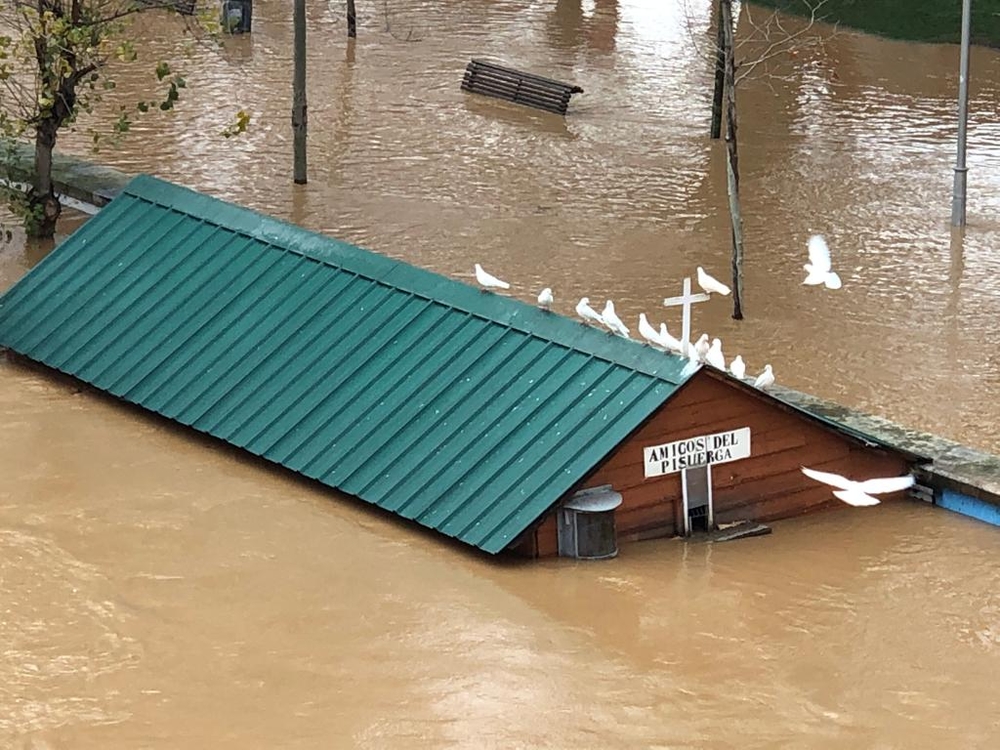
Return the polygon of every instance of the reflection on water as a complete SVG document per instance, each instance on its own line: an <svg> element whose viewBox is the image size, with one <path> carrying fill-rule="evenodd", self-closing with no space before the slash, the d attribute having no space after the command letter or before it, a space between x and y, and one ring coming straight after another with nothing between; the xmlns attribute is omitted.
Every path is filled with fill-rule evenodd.
<svg viewBox="0 0 1000 750"><path fill-rule="evenodd" d="M993 529L913 503L783 522L770 537L711 547L672 542L636 543L605 564L497 564L327 494L230 451L23 366L0 365L0 545L0 637L0 745L36 747L672 747L989 747L995 745L1000 602ZM290 185L290 4L256 0L254 34L233 39L221 54L196 44L186 58L169 19L140 20L145 61L168 58L189 70L186 98L174 112L142 119L123 148L99 158L130 172L148 171L468 281L475 260L512 282L523 300L552 285L560 311L570 315L578 297L613 298L624 319L655 313L699 263L723 277L728 261L723 153L706 139L712 67L691 41L710 34L709 0L393 1L359 7L359 41L347 45L341 3L309 4L310 184ZM992 450L1000 450L1000 334L993 323L1000 312L1000 124L1000 54L976 48L972 60L968 231L963 238L949 231L957 57L953 46L917 46L842 32L798 57L786 81L748 81L740 94L748 320L737 325L723 300L700 306L695 326L722 338L729 358L741 352L754 372L770 361L782 383ZM462 70L471 56L492 58L582 85L565 119L460 92ZM800 286L807 238L826 233L846 287L836 294ZM12 284L48 250L0 243L0 286ZM151 71L135 66L120 71L115 95L124 103L143 98ZM248 136L228 142L217 135L241 105L254 113ZM89 144L84 131L64 138L63 147L84 154Z"/></svg>

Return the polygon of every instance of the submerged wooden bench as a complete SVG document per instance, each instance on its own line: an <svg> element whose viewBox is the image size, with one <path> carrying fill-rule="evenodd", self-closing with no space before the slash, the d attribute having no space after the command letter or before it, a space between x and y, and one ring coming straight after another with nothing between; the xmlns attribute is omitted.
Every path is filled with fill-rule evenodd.
<svg viewBox="0 0 1000 750"><path fill-rule="evenodd" d="M572 94L584 92L581 87L540 76L516 70L480 60L472 59L467 65L461 86L461 90L493 97L565 115Z"/></svg>

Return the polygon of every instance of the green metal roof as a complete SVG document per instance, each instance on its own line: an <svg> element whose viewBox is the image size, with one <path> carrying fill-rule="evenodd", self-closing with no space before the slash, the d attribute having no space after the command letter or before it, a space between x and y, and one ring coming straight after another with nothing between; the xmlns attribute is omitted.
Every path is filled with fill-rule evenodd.
<svg viewBox="0 0 1000 750"><path fill-rule="evenodd" d="M543 514L674 393L691 374L684 360L585 326L577 322L147 176L131 180L122 193L0 298L0 344L120 397L491 553L499 552Z"/></svg>

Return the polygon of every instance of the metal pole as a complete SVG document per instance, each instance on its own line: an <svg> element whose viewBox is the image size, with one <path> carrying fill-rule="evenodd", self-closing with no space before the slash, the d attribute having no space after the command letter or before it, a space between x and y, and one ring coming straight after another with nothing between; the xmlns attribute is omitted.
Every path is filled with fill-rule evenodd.
<svg viewBox="0 0 1000 750"><path fill-rule="evenodd" d="M690 277L685 277L683 281L683 289L682 293L684 300L682 307L682 337L681 339L682 355L686 358L690 356L689 348L690 346L691 324L691 303L690 299L691 293L691 282Z"/></svg>
<svg viewBox="0 0 1000 750"><path fill-rule="evenodd" d="M294 60L292 120L294 143L294 183L299 184L307 184L307 159L306 148L307 126L306 77L306 25L305 0L294 0Z"/></svg>
<svg viewBox="0 0 1000 750"><path fill-rule="evenodd" d="M348 38L356 38L357 34L356 29L356 19L355 0L347 0L347 22Z"/></svg>
<svg viewBox="0 0 1000 750"><path fill-rule="evenodd" d="M954 169L953 198L951 224L956 227L964 227L966 223L966 188L967 184L966 149L966 139L968 108L968 88L971 15L971 0L963 0L962 14L959 91L958 100L958 133L956 165Z"/></svg>

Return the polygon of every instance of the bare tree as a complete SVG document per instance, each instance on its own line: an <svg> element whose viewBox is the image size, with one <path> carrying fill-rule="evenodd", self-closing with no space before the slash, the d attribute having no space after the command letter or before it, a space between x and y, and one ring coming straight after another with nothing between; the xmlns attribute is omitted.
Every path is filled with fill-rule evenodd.
<svg viewBox="0 0 1000 750"><path fill-rule="evenodd" d="M758 18L748 3L740 3L747 31L736 41L736 26L732 13L732 0L717 0L714 41L705 46L694 32L689 18L688 28L693 42L715 69L712 115L710 127L710 138L719 139L722 129L722 114L725 110L725 131L728 200L732 231L732 257L733 319L743 320L743 252L744 248L739 183L737 91L740 83L751 76L780 81L790 79L789 62L804 48L820 45L829 37L818 34L814 28L820 9L828 0L801 0L808 12L804 19L796 19L794 28L785 24L778 10Z"/></svg>

